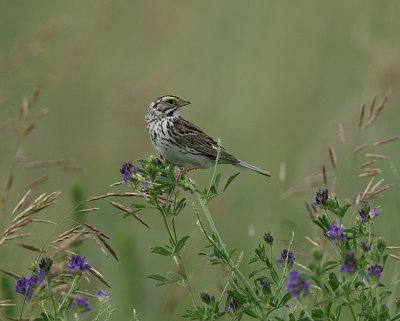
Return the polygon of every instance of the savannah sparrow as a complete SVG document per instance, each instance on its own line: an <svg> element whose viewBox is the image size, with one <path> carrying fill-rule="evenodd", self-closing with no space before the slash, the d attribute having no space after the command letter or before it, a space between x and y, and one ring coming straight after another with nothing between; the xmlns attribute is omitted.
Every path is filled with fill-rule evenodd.
<svg viewBox="0 0 400 321"><path fill-rule="evenodd" d="M215 141L196 126L179 116L180 108L191 103L176 96L170 95L166 95L157 99L150 104L146 117L146 124L153 144L162 157L176 165L186 167L189 169L206 168L213 166L217 157L218 145ZM270 174L260 168L240 160L234 156L221 146L220 150L219 163L224 164L231 164L236 166L250 169L266 176L270 176Z"/></svg>

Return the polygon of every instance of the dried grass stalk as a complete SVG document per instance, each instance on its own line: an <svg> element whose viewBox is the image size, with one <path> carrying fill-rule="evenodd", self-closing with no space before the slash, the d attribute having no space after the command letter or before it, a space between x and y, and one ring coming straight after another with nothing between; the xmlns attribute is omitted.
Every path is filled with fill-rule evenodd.
<svg viewBox="0 0 400 321"><path fill-rule="evenodd" d="M99 272L94 268L93 267L88 271L90 271L92 275L93 275L109 288L111 288L111 287L100 272Z"/></svg>
<svg viewBox="0 0 400 321"><path fill-rule="evenodd" d="M286 179L286 163L282 161L283 162L280 162L279 179L280 182L284 182Z"/></svg>
<svg viewBox="0 0 400 321"><path fill-rule="evenodd" d="M98 208L94 208L82 209L77 212L85 213L88 212L93 212L98 210L101 208L96 207Z"/></svg>
<svg viewBox="0 0 400 321"><path fill-rule="evenodd" d="M355 147L352 152L354 153L352 154L356 154L366 148L369 145L366 143L362 144L361 144Z"/></svg>
<svg viewBox="0 0 400 321"><path fill-rule="evenodd" d="M359 121L359 128L362 128L363 124L363 122L365 111L366 106L364 105L362 105L361 110Z"/></svg>
<svg viewBox="0 0 400 321"><path fill-rule="evenodd" d="M38 248L32 245L23 243L18 243L20 244L16 244L19 246L26 249L34 252L38 252L41 253L46 251L43 249Z"/></svg>
<svg viewBox="0 0 400 321"><path fill-rule="evenodd" d="M374 146L382 145L390 143L395 141L399 139L400 137L400 136L392 136L394 137L390 137L379 141L374 142L373 145Z"/></svg>
<svg viewBox="0 0 400 321"><path fill-rule="evenodd" d="M390 159L390 157L382 154L372 154L368 153L364 155L365 157L378 160L385 160Z"/></svg>
<svg viewBox="0 0 400 321"><path fill-rule="evenodd" d="M12 277L16 279L20 279L21 277L20 275L11 271L2 269L3 268L0 268L0 272L1 272Z"/></svg>
<svg viewBox="0 0 400 321"><path fill-rule="evenodd" d="M120 193L111 193L112 192L103 194L95 196L94 196L86 200L87 201L93 201L110 197L146 197L146 195L141 193L132 192Z"/></svg>
<svg viewBox="0 0 400 321"><path fill-rule="evenodd" d="M41 168L49 168L49 167L62 169L63 170L74 171L74 172L78 171L82 171L82 167L75 165L69 160L62 159L62 160L45 161L41 161L31 162L27 164L28 169Z"/></svg>
<svg viewBox="0 0 400 321"><path fill-rule="evenodd" d="M365 168L375 163L377 161L375 160L371 160L366 162L364 164L363 162L360 166L360 170L361 169Z"/></svg>
<svg viewBox="0 0 400 321"><path fill-rule="evenodd" d="M324 164L322 167L322 169L323 181L326 186L328 184L327 175L326 168Z"/></svg>
<svg viewBox="0 0 400 321"><path fill-rule="evenodd" d="M145 226L150 229L149 225L142 220L138 215L134 214L130 208L122 204L115 202L110 202L110 204L122 211L128 214L130 214L137 220Z"/></svg>
<svg viewBox="0 0 400 321"><path fill-rule="evenodd" d="M42 184L50 179L50 176L46 175L43 175L29 182L26 186L27 188L31 189L38 186Z"/></svg>
<svg viewBox="0 0 400 321"><path fill-rule="evenodd" d="M331 147L328 148L331 161L333 168L335 168L336 170L337 164L337 160L336 153L333 147L329 146Z"/></svg>
<svg viewBox="0 0 400 321"><path fill-rule="evenodd" d="M313 240L309 237L307 236L305 236L305 239L311 243L313 245L317 247L319 247L319 244Z"/></svg>
<svg viewBox="0 0 400 321"><path fill-rule="evenodd" d="M357 177L360 178L372 177L382 173L382 170L378 168L366 168L364 172L358 175Z"/></svg>
<svg viewBox="0 0 400 321"><path fill-rule="evenodd" d="M31 193L31 189L29 189L26 193L21 199L15 207L12 212L12 216L19 210L24 206L27 199L30 195Z"/></svg>
<svg viewBox="0 0 400 321"><path fill-rule="evenodd" d="M374 107L376 98L374 98L373 103L372 105L371 103L370 114L367 121L363 126L362 129L364 130L366 129L374 123L379 116L383 110L389 98L390 94L389 92L384 98L383 100L377 109L375 111L373 107Z"/></svg>

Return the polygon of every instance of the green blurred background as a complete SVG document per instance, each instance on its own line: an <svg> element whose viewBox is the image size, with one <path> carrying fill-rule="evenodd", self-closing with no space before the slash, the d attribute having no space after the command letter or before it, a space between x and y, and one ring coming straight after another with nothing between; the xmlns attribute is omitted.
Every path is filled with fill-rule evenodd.
<svg viewBox="0 0 400 321"><path fill-rule="evenodd" d="M357 126L361 104L369 104L375 94L381 99L391 89L392 94L384 112L374 125L360 136L359 142L371 142L398 134L400 67L400 1L351 1L129 1L94 0L82 1L12 1L0 0L0 139L0 179L5 182L18 144L14 137L12 120L18 116L22 99L30 95L37 84L43 87L39 100L32 109L32 115L44 107L50 110L23 143L26 161L70 159L85 169L79 173L69 173L54 169L28 170L23 163L17 165L6 215L25 192L27 182L41 175L48 175L52 178L34 192L59 190L63 192L62 202L44 212L44 217L58 221L73 205L73 189L82 189L85 197L111 191L109 184L120 180L119 169L122 162L147 157L155 152L147 135L144 118L149 102L162 94L175 94L193 102L182 114L214 137L220 137L225 147L244 160L258 165L272 172L273 178L267 179L250 171L243 171L230 190L210 205L225 242L244 251L244 263L266 230L275 236L276 254L286 245L292 230L296 232L296 250L300 262L307 260L309 245L303 236L313 235L314 229L304 208L304 200L311 201L315 187L309 185L306 176L319 172L323 163L331 170L327 146L334 146L338 155L338 172L338 194L341 198L353 196L369 181L357 179L356 165L366 160L362 155L351 156L357 137ZM112 245L119 254L120 263L105 258L93 243L79 249L111 284L112 303L116 309L113 320L128 320L134 308L141 313L140 320L176 320L191 305L184 287L166 286L158 289L144 276L174 270L174 263L165 258L149 253L149 247L167 241L161 222L155 213L147 213L145 218L152 228L148 230L133 220L122 220L122 214L104 201L96 203L102 208L84 218L110 236ZM398 234L399 212L399 143L370 148L369 152L389 154L392 160L378 162L386 182L393 185L375 205L382 204L384 212L376 227L378 235L384 233L390 245L400 245ZM181 233L192 235L185 256L195 291L208 290L217 294L224 281L224 272L219 268L212 268L196 255L205 243L196 224L190 205L182 215L180 226ZM10 243L0 249L1 267L25 274L36 254L15 251L15 245ZM192 173L199 185L206 185L211 176L211 169ZM33 231L39 234L31 240L35 244L41 244L50 228L36 226ZM343 123L347 143L341 144L338 134L338 124ZM399 276L398 265L394 263L388 280L395 281ZM280 162L286 163L286 179L279 180ZM225 178L237 170L225 165L221 169ZM294 185L299 192L293 197L282 197ZM100 285L94 284L88 287L95 291ZM0 299L6 299L4 286Z"/></svg>

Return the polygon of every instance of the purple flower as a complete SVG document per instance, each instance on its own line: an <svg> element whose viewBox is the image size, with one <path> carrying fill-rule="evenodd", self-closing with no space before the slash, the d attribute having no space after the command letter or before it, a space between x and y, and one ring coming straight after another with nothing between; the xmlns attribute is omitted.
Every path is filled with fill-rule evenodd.
<svg viewBox="0 0 400 321"><path fill-rule="evenodd" d="M22 277L18 279L15 288L16 292L25 296L29 299L32 297L33 291L37 284L37 279L27 278L24 276L22 276Z"/></svg>
<svg viewBox="0 0 400 321"><path fill-rule="evenodd" d="M301 274L300 270L296 269L295 269L291 271L290 272L287 284L287 289L290 294L295 297L298 298L302 295L300 294L305 294L309 292L311 284L311 282L306 279L305 275Z"/></svg>
<svg viewBox="0 0 400 321"><path fill-rule="evenodd" d="M294 264L295 258L295 257L292 251L290 250L289 252L287 249L283 249L280 256L276 261L279 263L281 263L281 268L285 267L286 261L288 266L292 266Z"/></svg>
<svg viewBox="0 0 400 321"><path fill-rule="evenodd" d="M96 296L100 301L108 303L110 297L108 292L103 290L99 290L98 292L97 290Z"/></svg>
<svg viewBox="0 0 400 321"><path fill-rule="evenodd" d="M360 216L360 220L363 224L364 223L370 220L370 219L378 217L380 215L380 211L376 208L374 208L371 210L370 206L366 203L364 203L362 208L358 211Z"/></svg>
<svg viewBox="0 0 400 321"><path fill-rule="evenodd" d="M73 308L77 308L80 312L89 312L91 309L88 299L86 297L80 296L82 297L77 297L73 302L72 306Z"/></svg>
<svg viewBox="0 0 400 321"><path fill-rule="evenodd" d="M325 207L329 204L328 203L329 198L328 189L320 189L316 192L316 196L312 204L317 207L320 206Z"/></svg>
<svg viewBox="0 0 400 321"><path fill-rule="evenodd" d="M367 243L369 242L363 241L360 242L361 249L365 252L369 252L371 249L370 245Z"/></svg>
<svg viewBox="0 0 400 321"><path fill-rule="evenodd" d="M347 252L344 257L343 263L341 267L340 272L345 273L353 273L357 268L357 260L355 256L354 252Z"/></svg>
<svg viewBox="0 0 400 321"><path fill-rule="evenodd" d="M91 269L92 267L87 261L85 257L82 257L78 255L73 255L75 256L72 256L67 266L72 272L75 272L87 270Z"/></svg>
<svg viewBox="0 0 400 321"><path fill-rule="evenodd" d="M39 269L36 273L29 278L27 278L24 276L18 279L15 288L16 292L23 295L27 297L28 301L32 296L34 290L43 282L45 278L45 274L43 270Z"/></svg>
<svg viewBox="0 0 400 321"><path fill-rule="evenodd" d="M377 217L381 214L380 213L379 209L375 208L373 208L371 212L372 215L374 215L372 216L376 218Z"/></svg>
<svg viewBox="0 0 400 321"><path fill-rule="evenodd" d="M143 192L147 193L152 184L151 179L147 178L146 178L143 183L142 188Z"/></svg>
<svg viewBox="0 0 400 321"><path fill-rule="evenodd" d="M234 298L232 298L227 308L226 307L226 312L229 313L237 312L235 311L238 309L239 305L238 301Z"/></svg>
<svg viewBox="0 0 400 321"><path fill-rule="evenodd" d="M372 265L368 267L367 272L368 276L373 277L371 278L379 279L383 272L383 266L379 265L375 263L375 264Z"/></svg>
<svg viewBox="0 0 400 321"><path fill-rule="evenodd" d="M129 162L125 162L120 169L120 173L123 174L123 179L126 184L132 178L132 174L134 174L140 169L140 165L139 164L135 164L133 165Z"/></svg>
<svg viewBox="0 0 400 321"><path fill-rule="evenodd" d="M334 244L338 244L338 242L344 242L347 240L346 235L343 233L345 229L346 228L342 225L336 224L332 224L329 229L325 234L331 241Z"/></svg>

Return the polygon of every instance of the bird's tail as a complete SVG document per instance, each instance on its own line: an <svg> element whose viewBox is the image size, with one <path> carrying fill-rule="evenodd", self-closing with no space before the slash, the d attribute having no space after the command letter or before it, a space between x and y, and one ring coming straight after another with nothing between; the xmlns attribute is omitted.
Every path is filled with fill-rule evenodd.
<svg viewBox="0 0 400 321"><path fill-rule="evenodd" d="M236 166L246 168L252 170L261 174L265 176L271 177L270 173L256 166L250 164L243 161L239 160L239 162L235 164Z"/></svg>

